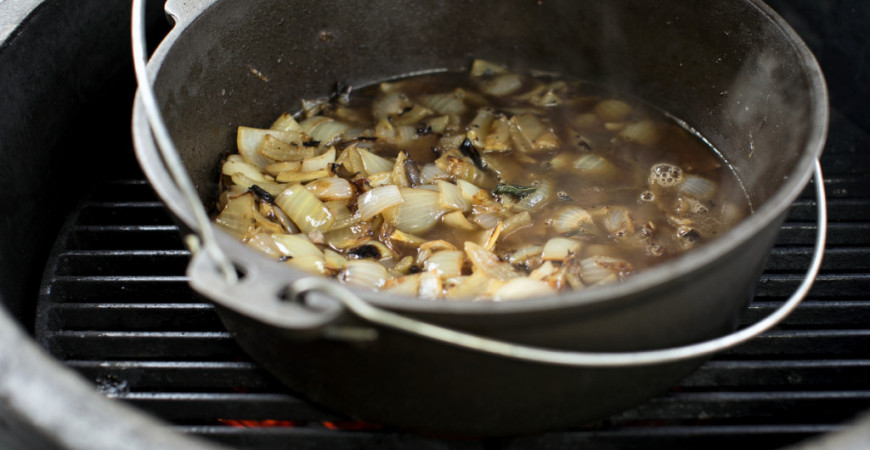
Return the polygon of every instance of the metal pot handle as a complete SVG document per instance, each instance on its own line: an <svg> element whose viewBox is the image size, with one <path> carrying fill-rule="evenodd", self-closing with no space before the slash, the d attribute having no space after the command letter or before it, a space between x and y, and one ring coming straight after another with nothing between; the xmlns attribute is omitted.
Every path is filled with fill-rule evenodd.
<svg viewBox="0 0 870 450"><path fill-rule="evenodd" d="M286 297L294 300L303 299L312 294L323 294L338 301L350 311L370 323L402 331L471 350L538 363L586 367L619 367L658 364L705 356L745 342L774 326L792 312L808 293L819 270L824 252L827 224L825 195L820 162L815 161L814 179L816 188L818 225L813 257L805 277L794 293L779 308L764 319L746 328L718 338L684 346L649 351L604 353L551 350L495 340L416 320L375 306L363 300L347 288L325 278L307 277L291 283ZM139 86L139 96L145 108L157 146L172 177L193 210L196 223L194 230L201 240L201 250L194 238L189 244L194 255L188 270L195 287L244 313L270 324L287 327L296 331L314 333L321 330L328 335L352 339L373 338L372 334L362 330L345 329L328 325L341 313L333 302L314 302L315 308L308 304L276 301L266 305L256 302L239 302L241 295L247 288L239 283L235 267L217 243L210 221L168 132L154 94L147 72L144 31L144 0L133 0L132 27L134 66ZM269 286L261 286L257 297L275 297ZM265 314L260 307L273 308ZM213 272L216 266L222 277ZM276 303L285 306L274 308Z"/></svg>
<svg viewBox="0 0 870 450"><path fill-rule="evenodd" d="M139 89L137 95L144 106L157 147L173 180L190 206L195 220L194 230L201 240L202 247L210 256L228 283L234 285L238 280L238 275L232 263L218 245L205 208L199 198L193 183L188 174L170 135L157 102L146 65L147 59L145 28L145 0L133 0L132 5L131 31L134 68Z"/></svg>
<svg viewBox="0 0 870 450"><path fill-rule="evenodd" d="M817 233L812 260L803 280L793 294L775 311L755 324L724 336L701 342L672 348L633 352L582 352L545 349L490 339L420 321L376 307L361 299L345 287L325 279L312 277L301 279L291 285L292 295L302 296L309 292L320 292L338 300L353 313L371 323L413 334L460 347L490 354L538 363L584 367L622 367L658 364L706 356L741 344L774 327L796 308L808 293L821 266L825 245L827 229L826 203L821 166L818 159L815 163L814 180L817 199Z"/></svg>

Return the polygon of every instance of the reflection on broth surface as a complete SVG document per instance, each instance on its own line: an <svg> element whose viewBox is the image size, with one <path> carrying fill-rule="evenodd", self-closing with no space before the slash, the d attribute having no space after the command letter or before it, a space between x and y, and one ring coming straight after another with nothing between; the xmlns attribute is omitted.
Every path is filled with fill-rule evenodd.
<svg viewBox="0 0 870 450"><path fill-rule="evenodd" d="M345 282L398 294L433 299L510 300L617 282L652 265L697 247L726 231L749 213L749 206L737 179L712 149L669 117L637 100L594 85L548 73L519 73L479 59L468 73L445 73L408 78L355 90L339 86L328 99L303 101L303 111L294 117L284 113L269 129L238 128L238 154L229 156L222 168L222 190L216 223L251 246L300 269L337 278Z"/></svg>

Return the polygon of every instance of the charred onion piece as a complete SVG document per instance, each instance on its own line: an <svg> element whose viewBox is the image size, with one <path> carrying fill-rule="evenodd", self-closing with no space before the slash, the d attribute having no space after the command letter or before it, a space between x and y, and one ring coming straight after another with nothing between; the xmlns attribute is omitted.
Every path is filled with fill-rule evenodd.
<svg viewBox="0 0 870 450"><path fill-rule="evenodd" d="M474 163L477 167L483 170L487 169L486 165L482 159L480 154L470 139L466 137L462 142L459 147L460 152L464 155L469 157Z"/></svg>

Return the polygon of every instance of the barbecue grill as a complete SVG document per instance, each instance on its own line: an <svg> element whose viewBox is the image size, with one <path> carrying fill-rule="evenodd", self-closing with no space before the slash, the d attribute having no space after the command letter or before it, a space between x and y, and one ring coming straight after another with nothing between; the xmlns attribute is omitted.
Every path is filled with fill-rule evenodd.
<svg viewBox="0 0 870 450"><path fill-rule="evenodd" d="M718 355L666 394L605 420L557 432L508 438L460 440L421 435L348 419L303 401L248 359L223 328L212 305L194 296L183 275L189 256L174 224L134 162L128 131L133 84L128 48L129 3L84 0L71 5L51 1L0 5L0 84L7 87L0 110L0 182L4 183L0 293L8 312L0 318L0 446L28 448L164 448L222 444L248 448L398 448L466 449L573 448L778 448L816 437L831 448L867 448L869 421L858 416L870 408L870 181L869 174L870 114L863 107L870 95L859 72L870 56L870 41L859 29L870 17L870 8L800 2L771 2L810 44L826 72L833 102L829 139L822 160L828 194L830 227L825 263L810 296L781 326L742 346ZM815 230L812 187L792 207L743 324L753 323L777 307L798 283L810 259ZM154 21L151 36L166 26Z"/></svg>

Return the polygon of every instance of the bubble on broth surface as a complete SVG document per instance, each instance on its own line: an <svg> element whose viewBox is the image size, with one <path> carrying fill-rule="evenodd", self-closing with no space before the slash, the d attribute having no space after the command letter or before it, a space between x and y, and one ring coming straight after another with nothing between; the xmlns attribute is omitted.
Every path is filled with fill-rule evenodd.
<svg viewBox="0 0 870 450"><path fill-rule="evenodd" d="M683 172L681 168L675 165L666 163L660 163L652 166L650 174L650 184L657 184L661 186L668 187L677 185L681 181Z"/></svg>

